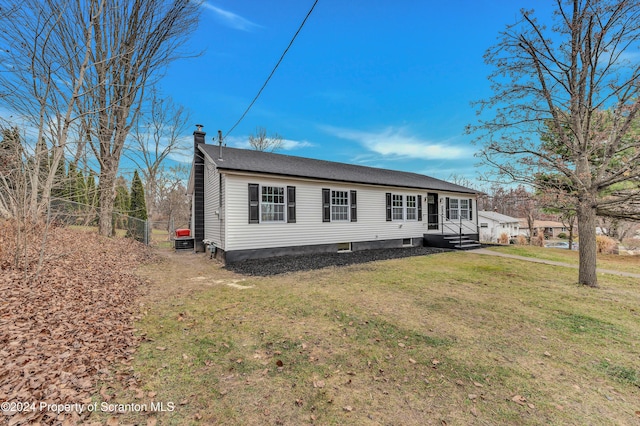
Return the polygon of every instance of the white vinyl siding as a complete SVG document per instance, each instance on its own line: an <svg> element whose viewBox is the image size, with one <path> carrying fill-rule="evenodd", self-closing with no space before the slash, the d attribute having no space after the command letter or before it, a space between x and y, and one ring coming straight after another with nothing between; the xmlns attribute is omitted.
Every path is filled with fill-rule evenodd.
<svg viewBox="0 0 640 426"><path fill-rule="evenodd" d="M224 197L224 186L223 184L224 176L219 174L214 164L205 157L204 180L205 185L204 200L205 229L204 238L214 242L216 246L224 249L224 219L223 215Z"/></svg>
<svg viewBox="0 0 640 426"><path fill-rule="evenodd" d="M239 250L321 244L331 244L351 242L379 241L393 239L418 238L427 232L426 221L408 221L401 229L396 222L385 222L386 201L385 194L390 188L351 184L327 184L327 182L229 174L226 178L226 218L226 250ZM279 187L296 186L296 223L276 222L261 224L249 224L248 191L248 184ZM328 187L333 191L346 192L357 191L357 222L347 221L323 222L323 205L322 190ZM424 192L402 190L405 194L420 196Z"/></svg>

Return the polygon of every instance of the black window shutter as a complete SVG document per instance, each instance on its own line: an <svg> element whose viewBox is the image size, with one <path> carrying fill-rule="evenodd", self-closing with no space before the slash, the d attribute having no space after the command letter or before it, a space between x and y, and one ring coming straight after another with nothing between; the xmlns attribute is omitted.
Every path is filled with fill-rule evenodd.
<svg viewBox="0 0 640 426"><path fill-rule="evenodd" d="M323 216L323 222L330 222L331 220L331 208L330 189L324 188L322 190Z"/></svg>
<svg viewBox="0 0 640 426"><path fill-rule="evenodd" d="M469 220L473 220L473 199L469 199Z"/></svg>
<svg viewBox="0 0 640 426"><path fill-rule="evenodd" d="M450 205L449 201L449 197L446 197L445 201L446 215L446 219L449 220L450 218L450 209L449 205Z"/></svg>
<svg viewBox="0 0 640 426"><path fill-rule="evenodd" d="M386 193L386 221L391 221L392 219L392 213L391 202L392 196L391 198L391 193Z"/></svg>
<svg viewBox="0 0 640 426"><path fill-rule="evenodd" d="M249 209L249 223L259 223L259 184L248 184L249 201L248 205Z"/></svg>
<svg viewBox="0 0 640 426"><path fill-rule="evenodd" d="M417 221L422 221L422 197L423 196L419 195L417 197L417 203L418 217Z"/></svg>
<svg viewBox="0 0 640 426"><path fill-rule="evenodd" d="M350 194L350 200L351 216L350 221L353 222L357 222L357 198L356 191L351 189Z"/></svg>
<svg viewBox="0 0 640 426"><path fill-rule="evenodd" d="M287 186L287 223L296 223L296 186Z"/></svg>

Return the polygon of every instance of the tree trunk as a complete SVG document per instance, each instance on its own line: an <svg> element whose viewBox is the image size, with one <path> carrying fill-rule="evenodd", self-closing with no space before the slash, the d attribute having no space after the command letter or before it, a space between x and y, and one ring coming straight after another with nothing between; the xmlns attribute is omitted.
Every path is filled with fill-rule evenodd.
<svg viewBox="0 0 640 426"><path fill-rule="evenodd" d="M116 168L109 167L105 163L101 169L99 180L99 185L98 189L99 193L99 234L104 236L111 237L114 231L112 221L115 198ZM112 157L107 160L112 160Z"/></svg>
<svg viewBox="0 0 640 426"><path fill-rule="evenodd" d="M598 287L597 279L596 266L597 243L596 242L596 203L595 196L586 195L580 198L577 214L579 239L579 284L586 285L592 287Z"/></svg>
<svg viewBox="0 0 640 426"><path fill-rule="evenodd" d="M569 250L573 250L574 236L574 219L572 219L569 228L569 240L568 245L569 243Z"/></svg>

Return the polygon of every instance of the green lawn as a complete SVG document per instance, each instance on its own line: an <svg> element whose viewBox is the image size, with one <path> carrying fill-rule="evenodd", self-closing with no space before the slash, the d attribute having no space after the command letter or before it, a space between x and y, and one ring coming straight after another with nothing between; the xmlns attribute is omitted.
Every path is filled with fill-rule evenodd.
<svg viewBox="0 0 640 426"><path fill-rule="evenodd" d="M579 262L578 251L570 251L565 249L547 248L531 246L509 245L511 246L502 246L490 248L493 250L509 254L568 263L578 265ZM640 273L640 256L610 255L598 255L597 260L597 267L599 268L616 270L634 273Z"/></svg>
<svg viewBox="0 0 640 426"><path fill-rule="evenodd" d="M292 425L306 424L503 425L619 425L640 423L640 284L634 279L609 275L601 277L599 290L576 286L576 270L469 253L456 252L261 278L236 276L203 256L167 254L162 262L147 266L140 273L152 282L138 327L147 340L140 347L131 370L144 390L144 397L122 388L115 400L121 403L157 401L176 404L174 411L152 414L159 424ZM123 422L145 422L144 415L131 413L121 416ZM572 253L558 254L565 261Z"/></svg>

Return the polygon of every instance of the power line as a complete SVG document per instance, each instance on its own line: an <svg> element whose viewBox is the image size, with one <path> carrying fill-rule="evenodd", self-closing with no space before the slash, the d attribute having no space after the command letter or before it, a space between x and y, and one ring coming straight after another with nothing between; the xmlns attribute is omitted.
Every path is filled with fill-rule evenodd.
<svg viewBox="0 0 640 426"><path fill-rule="evenodd" d="M249 111L257 100L265 88L272 77L300 32L317 4L319 0L315 0L312 6L302 22L278 61L271 72L258 92L252 101L241 116L237 121L225 135L224 138L226 138L238 125L244 118Z"/></svg>

